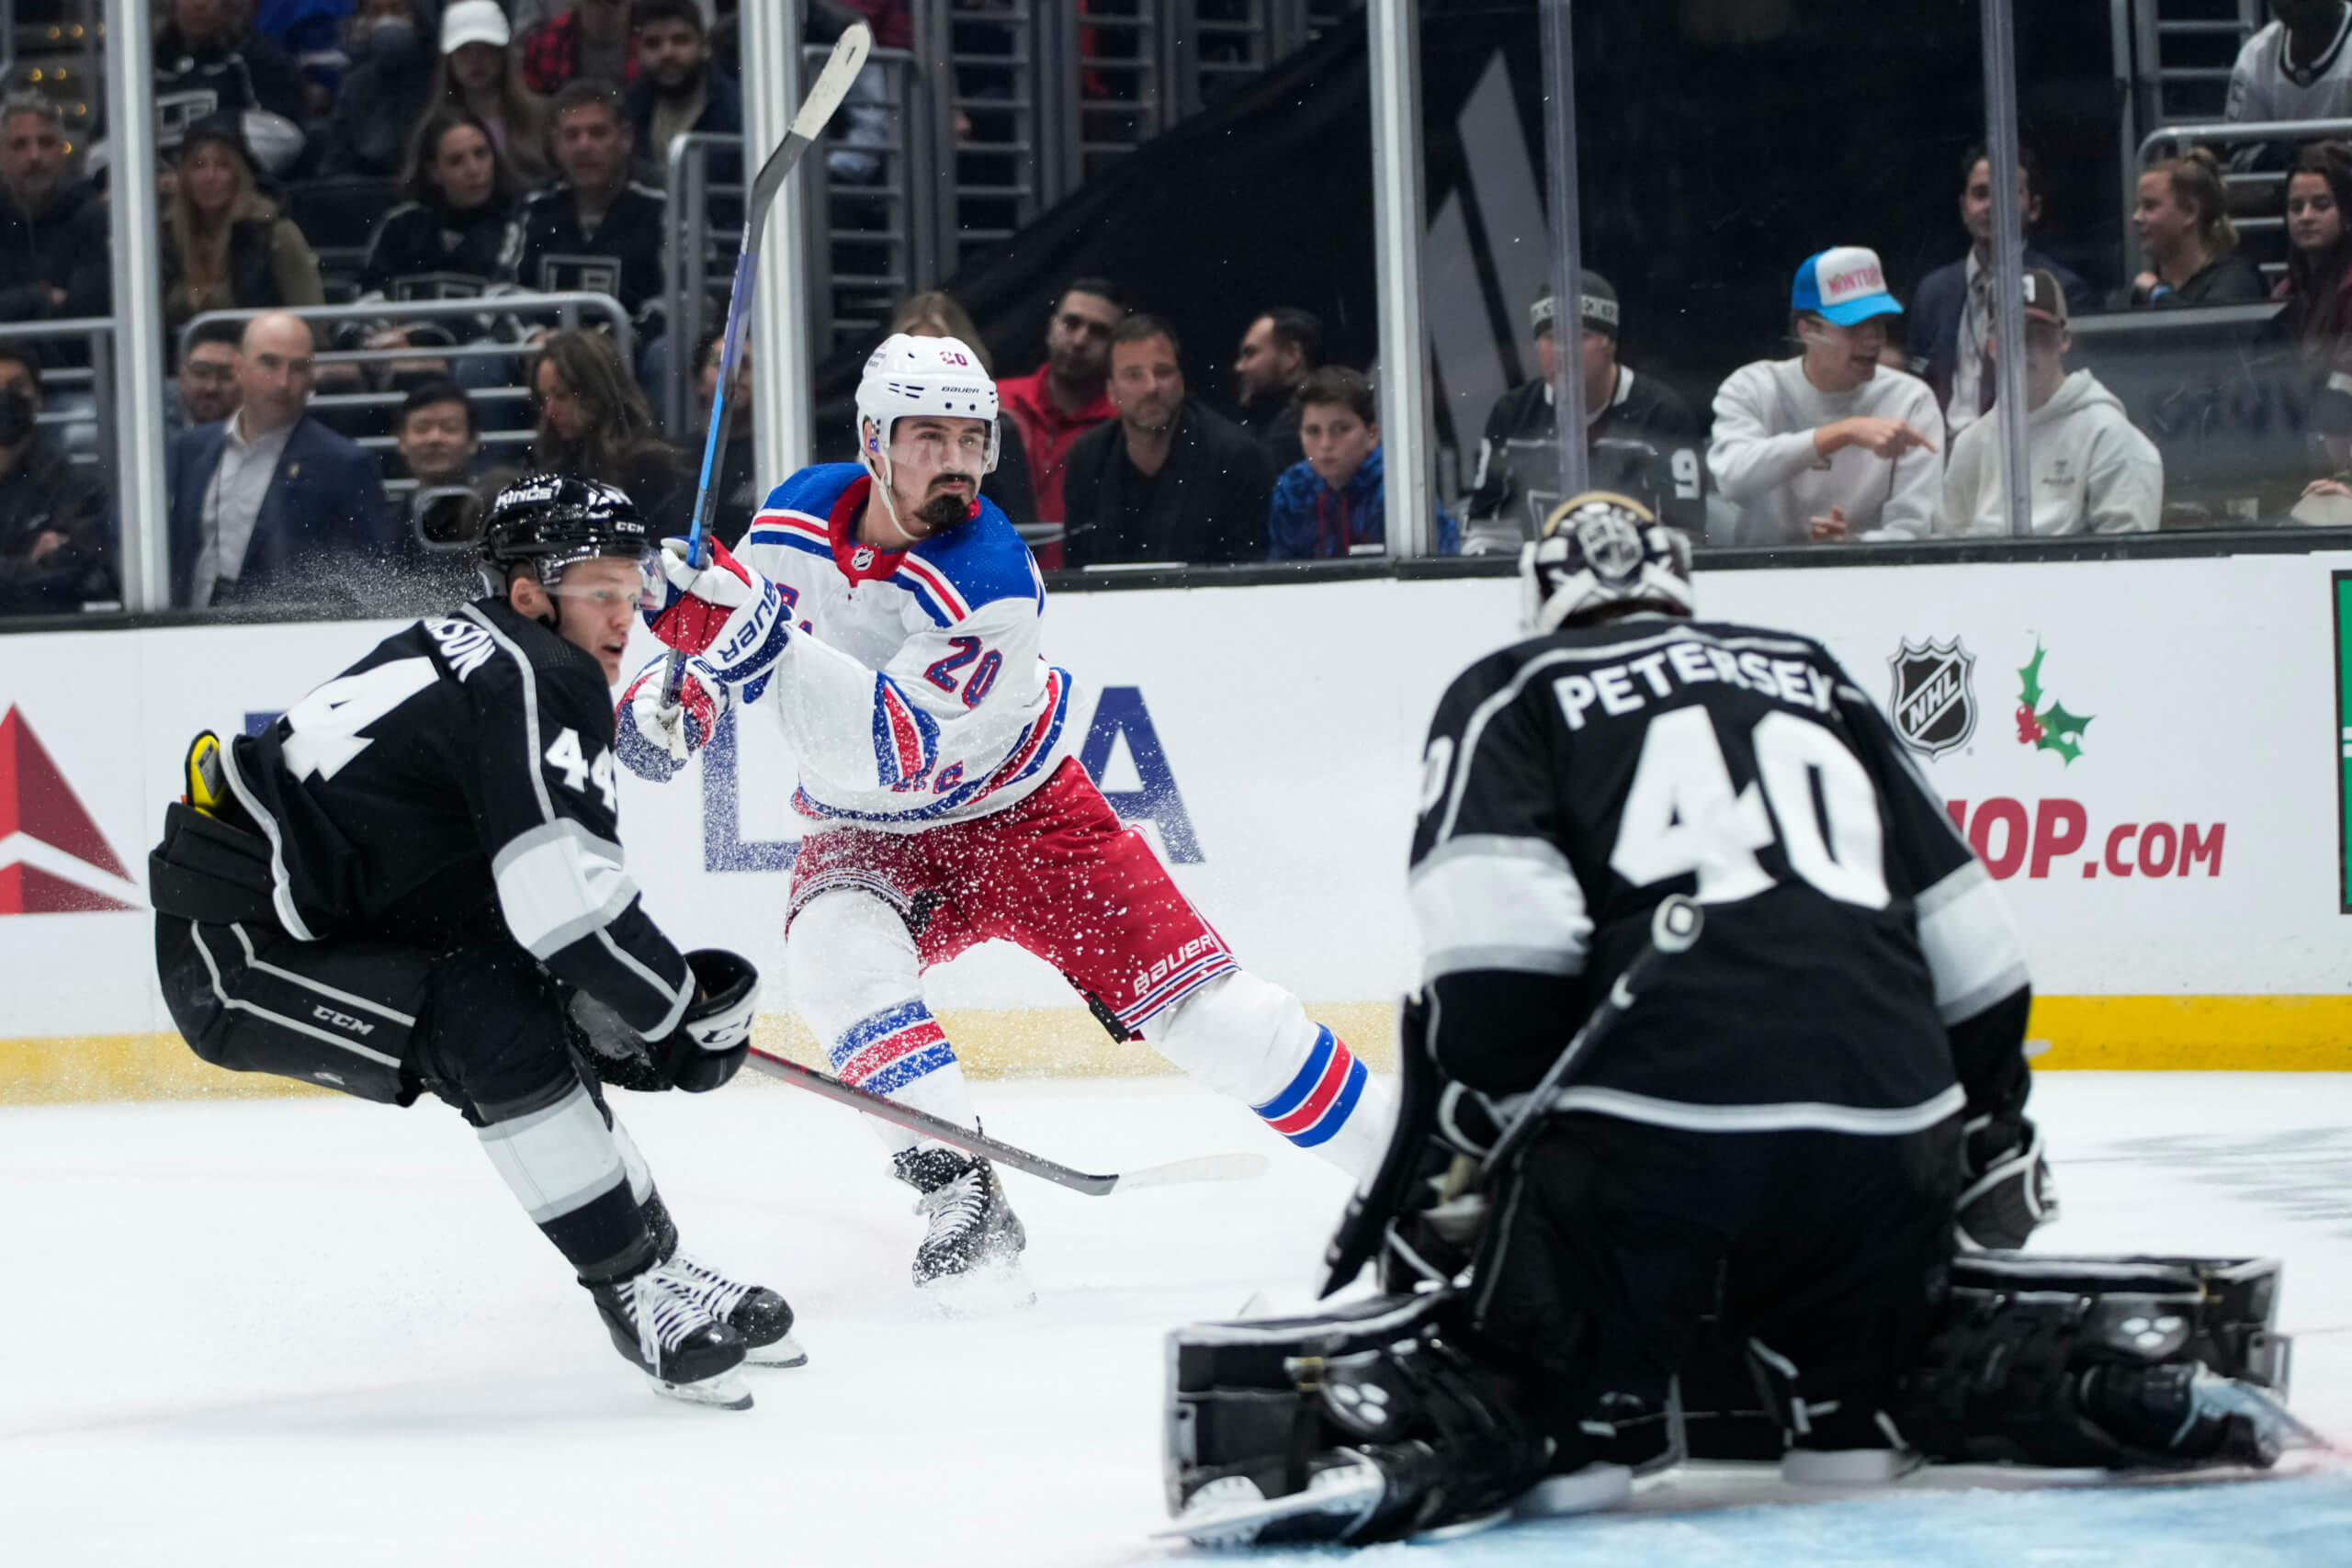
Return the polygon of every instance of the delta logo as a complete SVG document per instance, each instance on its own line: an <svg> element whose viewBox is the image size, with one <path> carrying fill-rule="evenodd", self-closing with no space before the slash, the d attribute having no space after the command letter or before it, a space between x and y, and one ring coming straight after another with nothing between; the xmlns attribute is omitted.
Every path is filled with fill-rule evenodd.
<svg viewBox="0 0 2352 1568"><path fill-rule="evenodd" d="M124 866L18 708L12 705L0 719L0 915L125 911L140 908L140 894Z"/></svg>

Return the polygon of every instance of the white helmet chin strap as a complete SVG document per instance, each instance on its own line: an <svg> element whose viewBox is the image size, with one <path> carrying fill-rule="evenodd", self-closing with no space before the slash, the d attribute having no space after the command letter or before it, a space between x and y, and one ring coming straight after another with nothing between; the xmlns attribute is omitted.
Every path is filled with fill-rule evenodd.
<svg viewBox="0 0 2352 1568"><path fill-rule="evenodd" d="M917 537L905 526L895 506L892 462L888 453L888 432L880 430L876 434L861 440L861 458L874 479L893 528L909 546L918 542ZM861 419L861 426L874 424L872 419Z"/></svg>

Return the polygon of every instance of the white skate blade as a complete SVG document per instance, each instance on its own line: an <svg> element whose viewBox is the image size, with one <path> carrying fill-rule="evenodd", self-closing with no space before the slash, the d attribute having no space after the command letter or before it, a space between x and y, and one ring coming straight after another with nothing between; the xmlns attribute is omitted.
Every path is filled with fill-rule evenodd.
<svg viewBox="0 0 2352 1568"><path fill-rule="evenodd" d="M1378 1469L1368 1462L1360 1461L1316 1472L1303 1491L1271 1499L1265 1498L1255 1483L1245 1476L1228 1476L1208 1483L1193 1494L1170 1527L1153 1533L1153 1539L1183 1539L1206 1549L1250 1546L1269 1525L1324 1514L1345 1518L1328 1539L1335 1540L1371 1515L1385 1494L1385 1483Z"/></svg>
<svg viewBox="0 0 2352 1568"><path fill-rule="evenodd" d="M1826 1486L1862 1486L1888 1484L1917 1470L1926 1462L1923 1456L1906 1450L1885 1449L1842 1450L1791 1450L1781 1459L1781 1478L1791 1484Z"/></svg>
<svg viewBox="0 0 2352 1568"><path fill-rule="evenodd" d="M1633 1475L1628 1466L1593 1462L1569 1473L1551 1476L1535 1483L1512 1502L1510 1512L1516 1518L1526 1519L1559 1517L1620 1506L1631 1500Z"/></svg>
<svg viewBox="0 0 2352 1568"><path fill-rule="evenodd" d="M678 1401L732 1410L745 1410L752 1407L752 1395L736 1371L729 1371L694 1382L677 1383L666 1382L648 1372L647 1380L657 1393Z"/></svg>
<svg viewBox="0 0 2352 1568"><path fill-rule="evenodd" d="M1505 1507L1487 1514L1417 1533L1408 1538L1414 1545L1424 1545L1443 1542L1479 1533L1512 1520L1516 1517L1510 1507Z"/></svg>
<svg viewBox="0 0 2352 1568"><path fill-rule="evenodd" d="M772 1369L786 1369L804 1366L808 1360L807 1353L797 1342L793 1336L788 1333L770 1345L748 1348L744 1365Z"/></svg>
<svg viewBox="0 0 2352 1568"><path fill-rule="evenodd" d="M918 1294L946 1317L981 1316L1028 1307L1036 1302L1035 1287L1016 1261L947 1276L917 1287Z"/></svg>

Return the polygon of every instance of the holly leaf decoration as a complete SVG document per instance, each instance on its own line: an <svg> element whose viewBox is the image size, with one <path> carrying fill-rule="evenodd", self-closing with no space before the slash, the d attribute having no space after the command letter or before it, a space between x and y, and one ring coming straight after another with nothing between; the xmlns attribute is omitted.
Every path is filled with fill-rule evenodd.
<svg viewBox="0 0 2352 1568"><path fill-rule="evenodd" d="M2036 743L2037 748L2057 751L2067 765L2079 756L2083 732L2094 716L2075 716L2065 710L2061 703L2053 702L2048 710L2037 716L2037 721L2045 732Z"/></svg>
<svg viewBox="0 0 2352 1568"><path fill-rule="evenodd" d="M2038 644L2036 652L2031 660L2019 671L2022 683L2021 701L2027 708L2038 710L2041 703L2042 690L2039 682L2039 673L2046 651Z"/></svg>

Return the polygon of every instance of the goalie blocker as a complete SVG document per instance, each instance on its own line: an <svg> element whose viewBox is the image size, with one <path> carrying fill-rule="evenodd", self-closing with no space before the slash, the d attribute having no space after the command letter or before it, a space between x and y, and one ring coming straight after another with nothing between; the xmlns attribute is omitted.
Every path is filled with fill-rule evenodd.
<svg viewBox="0 0 2352 1568"><path fill-rule="evenodd" d="M1546 1483L1551 1445L1518 1410L1511 1379L1478 1354L1460 1292L1373 1297L1319 1316L1191 1325L1170 1336L1165 1470L1174 1534L1214 1547L1323 1540L1362 1544L1471 1523L1565 1485L1589 1506L1623 1498L1631 1476L1617 1466L1594 1466ZM1932 1329L1904 1378L1896 1424L1908 1446L1928 1461L2122 1469L2271 1464L2304 1430L2283 1410L2290 1343L2273 1327L2281 1267L2276 1260L1973 1253L1959 1259ZM1673 1450L1662 1459L1776 1460L1789 1442L1792 1413L1768 1409L1772 1373L1726 1337L1702 1336L1682 1374Z"/></svg>

